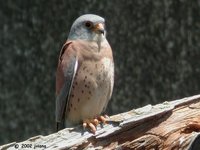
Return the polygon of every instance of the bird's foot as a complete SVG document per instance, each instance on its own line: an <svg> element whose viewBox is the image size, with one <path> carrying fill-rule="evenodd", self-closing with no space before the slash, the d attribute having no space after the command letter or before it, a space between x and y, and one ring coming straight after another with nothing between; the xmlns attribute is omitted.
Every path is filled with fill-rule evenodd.
<svg viewBox="0 0 200 150"><path fill-rule="evenodd" d="M96 131L96 127L99 123L98 119L94 118L96 119L89 119L83 120L83 128L85 129L87 126L89 128L91 132L95 134Z"/></svg>
<svg viewBox="0 0 200 150"><path fill-rule="evenodd" d="M92 133L95 134L95 133L97 129L96 128L100 122L101 123L106 124L108 120L109 117L106 115L102 116L99 116L93 119L87 119L83 120L83 128L86 129L84 128L89 128Z"/></svg>
<svg viewBox="0 0 200 150"><path fill-rule="evenodd" d="M99 115L98 120L104 124L106 124L108 120L109 117L106 115L102 116L100 116Z"/></svg>

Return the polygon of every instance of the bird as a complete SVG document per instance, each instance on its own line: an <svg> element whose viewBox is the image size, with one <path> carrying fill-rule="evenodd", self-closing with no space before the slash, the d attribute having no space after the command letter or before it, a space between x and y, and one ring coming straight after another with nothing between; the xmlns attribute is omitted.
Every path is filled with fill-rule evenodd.
<svg viewBox="0 0 200 150"><path fill-rule="evenodd" d="M86 14L77 18L73 23L69 32L68 37L61 50L59 56L58 60L58 64L56 74L56 127L58 131L66 127L70 127L82 123L84 128L89 128L90 131L94 133L96 132L96 128L99 123L105 123L108 117L101 113L104 113L112 95L114 83L114 64L112 51L111 47L106 38L105 20L104 18L94 14Z"/></svg>

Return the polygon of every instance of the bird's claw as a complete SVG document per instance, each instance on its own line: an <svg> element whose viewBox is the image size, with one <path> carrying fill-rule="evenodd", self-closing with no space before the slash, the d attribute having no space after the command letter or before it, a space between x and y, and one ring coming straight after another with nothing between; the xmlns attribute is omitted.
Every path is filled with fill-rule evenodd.
<svg viewBox="0 0 200 150"><path fill-rule="evenodd" d="M108 120L109 117L106 115L102 116L100 116L99 115L98 120L104 124L106 124Z"/></svg>
<svg viewBox="0 0 200 150"><path fill-rule="evenodd" d="M96 127L102 122L104 124L106 124L109 117L106 115L102 116L100 116L93 119L89 119L83 120L83 127L84 129L88 127L93 134L95 134L96 130L97 130Z"/></svg>

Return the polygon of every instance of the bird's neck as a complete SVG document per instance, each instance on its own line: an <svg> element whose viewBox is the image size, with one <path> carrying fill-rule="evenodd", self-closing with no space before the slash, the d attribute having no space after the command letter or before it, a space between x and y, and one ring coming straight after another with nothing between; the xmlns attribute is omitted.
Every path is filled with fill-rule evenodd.
<svg viewBox="0 0 200 150"><path fill-rule="evenodd" d="M68 39L69 40L84 40L89 42L93 42L97 43L98 48L98 52L100 52L102 47L102 43L106 42L107 41L104 35L102 34L97 34L93 33L95 34L89 34L85 35L83 34L77 35L77 34L69 36Z"/></svg>

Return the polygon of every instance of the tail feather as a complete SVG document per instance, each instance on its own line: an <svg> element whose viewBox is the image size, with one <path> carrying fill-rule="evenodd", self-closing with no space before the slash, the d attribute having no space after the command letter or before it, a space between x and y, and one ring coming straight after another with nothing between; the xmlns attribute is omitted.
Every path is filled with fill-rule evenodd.
<svg viewBox="0 0 200 150"><path fill-rule="evenodd" d="M64 122L56 122L56 131L58 132L60 130L64 129L65 125L64 126Z"/></svg>

